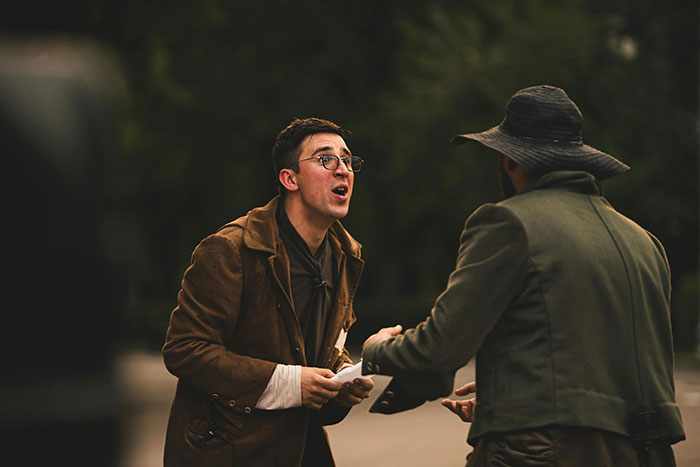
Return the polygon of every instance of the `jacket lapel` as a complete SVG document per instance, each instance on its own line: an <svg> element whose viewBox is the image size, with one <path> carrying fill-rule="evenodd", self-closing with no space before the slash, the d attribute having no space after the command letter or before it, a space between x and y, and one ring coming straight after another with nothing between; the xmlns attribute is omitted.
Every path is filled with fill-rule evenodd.
<svg viewBox="0 0 700 467"><path fill-rule="evenodd" d="M336 273L337 281L336 294L329 322L327 323L326 330L323 340L322 352L319 358L319 364L330 365L338 352L343 350L335 348L341 331L347 331L346 325L349 321L352 301L360 279L364 263L359 257L359 244L355 243L356 248L349 248L350 254L346 254L341 242L336 236L338 230L331 232L330 238L337 269ZM353 241L348 234L348 239Z"/></svg>
<svg viewBox="0 0 700 467"><path fill-rule="evenodd" d="M277 195L264 207L252 210L248 213L243 242L246 247L263 253L268 254L267 261L268 274L278 297L277 311L281 314L288 332L292 346L298 349L299 363L303 365L307 364L304 348L304 342L300 325L293 304L289 264L289 260L280 238L275 214L281 198Z"/></svg>
<svg viewBox="0 0 700 467"><path fill-rule="evenodd" d="M291 294L289 263L286 253L283 249L278 253L268 258L268 272L272 278L273 286L277 290L278 295L284 299L278 301L278 311L282 316L293 346L297 351L298 360L301 365L307 365L307 361L305 353L305 346L301 327L297 315L295 311Z"/></svg>

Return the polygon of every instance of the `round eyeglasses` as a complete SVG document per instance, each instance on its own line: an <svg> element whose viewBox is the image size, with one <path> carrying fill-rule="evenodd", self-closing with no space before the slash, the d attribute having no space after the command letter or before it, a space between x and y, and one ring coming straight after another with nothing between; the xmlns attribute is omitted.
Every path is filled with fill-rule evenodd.
<svg viewBox="0 0 700 467"><path fill-rule="evenodd" d="M364 162L363 159L357 156L347 156L341 158L333 154L325 154L321 155L316 155L296 162L301 162L315 159L320 161L325 169L330 170L336 170L339 165L340 160L342 160L348 170L354 173L356 173L360 171Z"/></svg>

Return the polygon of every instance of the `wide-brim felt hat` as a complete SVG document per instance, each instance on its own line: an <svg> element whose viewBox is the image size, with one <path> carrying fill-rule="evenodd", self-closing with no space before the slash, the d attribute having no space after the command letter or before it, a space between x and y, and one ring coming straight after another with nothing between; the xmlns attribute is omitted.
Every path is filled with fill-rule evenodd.
<svg viewBox="0 0 700 467"><path fill-rule="evenodd" d="M540 85L522 89L513 95L506 107L506 114L501 124L482 132L457 135L452 140L452 144L461 144L471 141L476 141L507 156L535 175L540 175L557 170L581 170L589 172L601 180L617 175L629 170L629 166L608 154L583 143L582 136L582 114L576 105L562 89L548 85Z"/></svg>

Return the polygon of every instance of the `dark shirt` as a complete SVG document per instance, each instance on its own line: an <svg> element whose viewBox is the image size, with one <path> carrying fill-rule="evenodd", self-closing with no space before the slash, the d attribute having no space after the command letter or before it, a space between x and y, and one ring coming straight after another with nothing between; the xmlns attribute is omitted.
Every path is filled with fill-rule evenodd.
<svg viewBox="0 0 700 467"><path fill-rule="evenodd" d="M316 253L312 254L308 246L288 219L281 202L276 214L281 238L290 260L290 268L292 296L294 307L304 336L306 358L309 366L317 365L328 318L331 312L335 294L332 250L326 234Z"/></svg>
<svg viewBox="0 0 700 467"><path fill-rule="evenodd" d="M334 260L327 234L315 254L312 254L308 246L288 219L282 203L280 203L276 216L282 241L290 261L290 274L292 298L304 339L307 364L312 367L317 365L329 315L332 311L335 295ZM324 465L321 460L333 455L324 456L322 451L328 449L323 443L325 435L322 428L321 416L318 411L312 411L309 417L302 464L303 467L320 467Z"/></svg>

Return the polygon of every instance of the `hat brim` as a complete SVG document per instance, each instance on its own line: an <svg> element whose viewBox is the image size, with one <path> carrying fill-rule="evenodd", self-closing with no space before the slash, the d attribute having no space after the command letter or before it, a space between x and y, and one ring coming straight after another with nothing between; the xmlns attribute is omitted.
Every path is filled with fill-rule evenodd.
<svg viewBox="0 0 700 467"><path fill-rule="evenodd" d="M582 143L555 142L523 137L512 136L503 130L503 126L499 125L483 132L457 135L452 140L452 144L459 145L472 141L476 141L509 157L529 171L539 175L556 170L583 170L592 174L601 180L620 174L630 169L630 167L608 154Z"/></svg>

